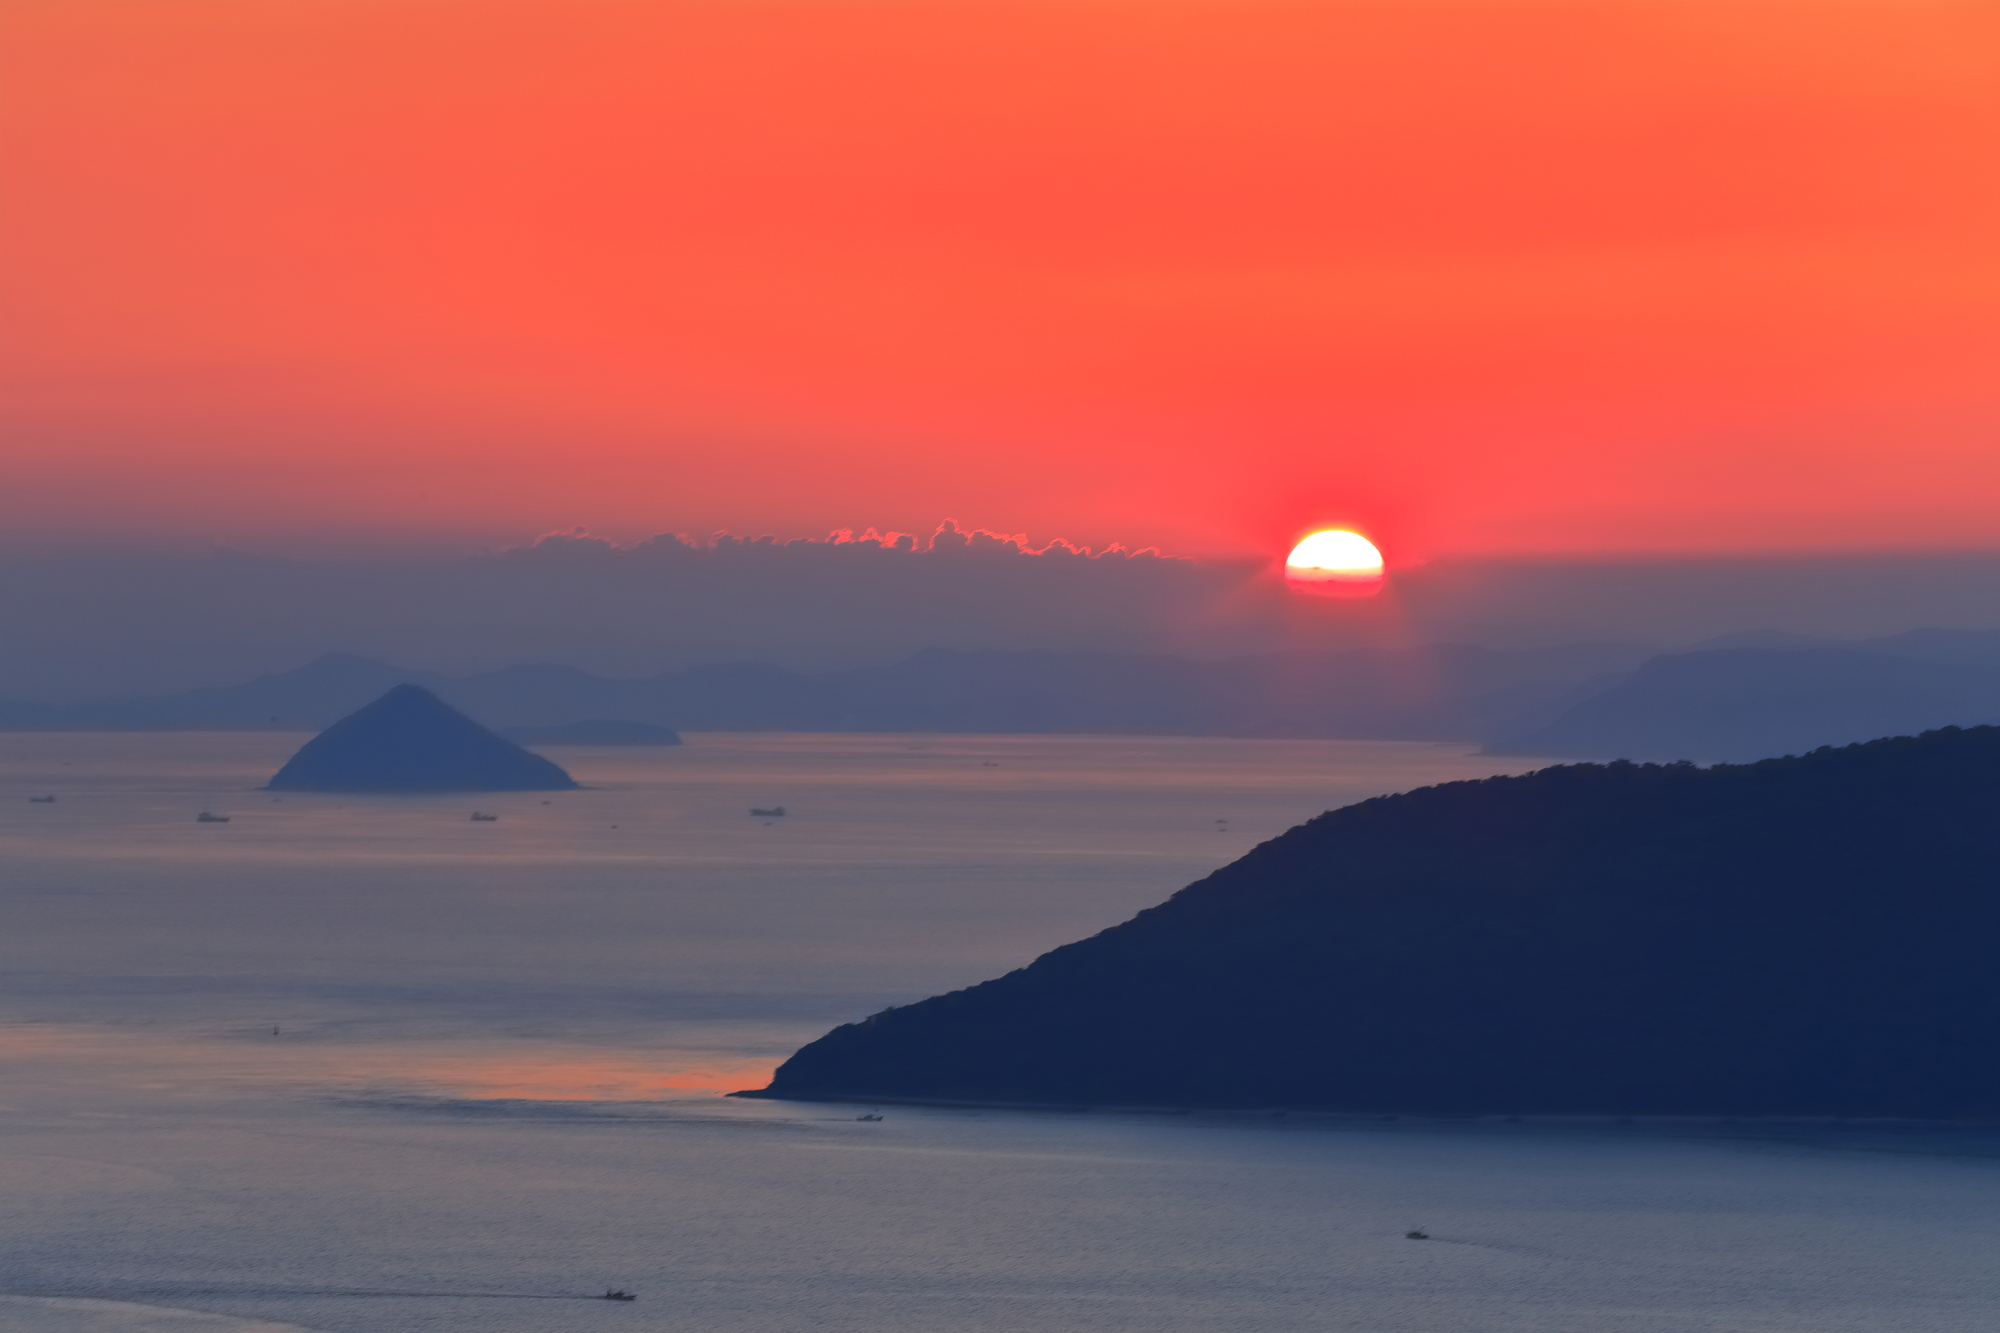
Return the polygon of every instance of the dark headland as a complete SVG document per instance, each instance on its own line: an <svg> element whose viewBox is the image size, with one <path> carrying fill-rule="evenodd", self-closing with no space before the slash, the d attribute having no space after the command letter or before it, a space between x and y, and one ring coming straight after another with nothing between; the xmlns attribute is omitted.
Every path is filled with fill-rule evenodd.
<svg viewBox="0 0 2000 1333"><path fill-rule="evenodd" d="M578 785L557 765L484 728L419 686L403 684L335 723L301 748L269 782L270 790L345 792L537 791L574 789Z"/></svg>
<svg viewBox="0 0 2000 1333"><path fill-rule="evenodd" d="M1469 1114L1715 1114L1946 1117L2000 1115L2000 728L1947 729L1737 766L1582 764L1377 798L1314 818L1128 921L998 979L834 1029L780 1066L765 1096Z"/></svg>

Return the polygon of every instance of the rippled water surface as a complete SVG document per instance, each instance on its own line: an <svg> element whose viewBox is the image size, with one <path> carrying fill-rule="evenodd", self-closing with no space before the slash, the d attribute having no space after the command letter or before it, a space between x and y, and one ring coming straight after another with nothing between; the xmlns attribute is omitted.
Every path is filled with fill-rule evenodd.
<svg viewBox="0 0 2000 1333"><path fill-rule="evenodd" d="M1982 1134L1802 1126L1576 1126L885 1109L723 1100L833 1023L987 977L1125 917L1306 816L1376 793L1499 771L1500 761L1432 745L1069 737L697 736L679 750L551 750L589 789L545 796L361 798L254 791L302 738L279 735L14 735L0 747L0 1329L52 1333L677 1330L1089 1331L1251 1330L1858 1333L1991 1329L2000 1313L2000 1143ZM639 1292L631 1304L581 1299L610 1286Z"/></svg>

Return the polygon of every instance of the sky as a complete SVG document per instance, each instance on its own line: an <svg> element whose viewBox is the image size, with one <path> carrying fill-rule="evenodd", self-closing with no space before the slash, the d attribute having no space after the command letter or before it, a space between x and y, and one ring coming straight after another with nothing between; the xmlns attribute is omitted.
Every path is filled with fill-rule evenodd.
<svg viewBox="0 0 2000 1333"><path fill-rule="evenodd" d="M217 543L258 550L472 548L578 528L625 543L660 532L807 535L869 527L927 534L944 518L1006 534L1206 556L1273 555L1314 526L1357 526L1404 566L1442 557L2000 548L2000 5L1922 0L1269 3L1159 0L0 0L0 536L12 541Z"/></svg>

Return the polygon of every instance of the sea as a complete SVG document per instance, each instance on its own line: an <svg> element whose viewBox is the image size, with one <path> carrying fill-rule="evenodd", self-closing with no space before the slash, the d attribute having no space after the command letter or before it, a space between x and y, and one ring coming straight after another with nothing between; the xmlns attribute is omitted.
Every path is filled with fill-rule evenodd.
<svg viewBox="0 0 2000 1333"><path fill-rule="evenodd" d="M0 735L0 1330L26 1333L1710 1333L1986 1333L2000 1325L2000 1137L1975 1126L1341 1117L1288 1112L884 1106L727 1099L832 1025L998 975L1126 918L1306 818L1381 793L1535 767L1449 744L1090 736L692 734L681 748L549 749L585 786L576 792L394 797L265 793L259 787L305 737L280 734L14 734Z"/></svg>

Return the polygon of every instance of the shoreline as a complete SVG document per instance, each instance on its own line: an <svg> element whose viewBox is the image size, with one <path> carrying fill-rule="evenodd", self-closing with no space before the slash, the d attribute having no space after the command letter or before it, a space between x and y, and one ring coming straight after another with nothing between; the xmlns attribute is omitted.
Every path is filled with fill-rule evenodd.
<svg viewBox="0 0 2000 1333"><path fill-rule="evenodd" d="M1110 1115L1190 1116L1441 1125L1520 1125L1574 1127L1756 1128L1781 1127L1876 1129L1940 1129L1970 1131L2000 1131L2000 1117L1946 1119L1886 1116L1707 1114L1442 1112L1334 1110L1314 1108L1181 1105L1138 1105L1091 1102L1039 1102L960 1098L776 1093L763 1088L723 1093L726 1098L823 1104Z"/></svg>

